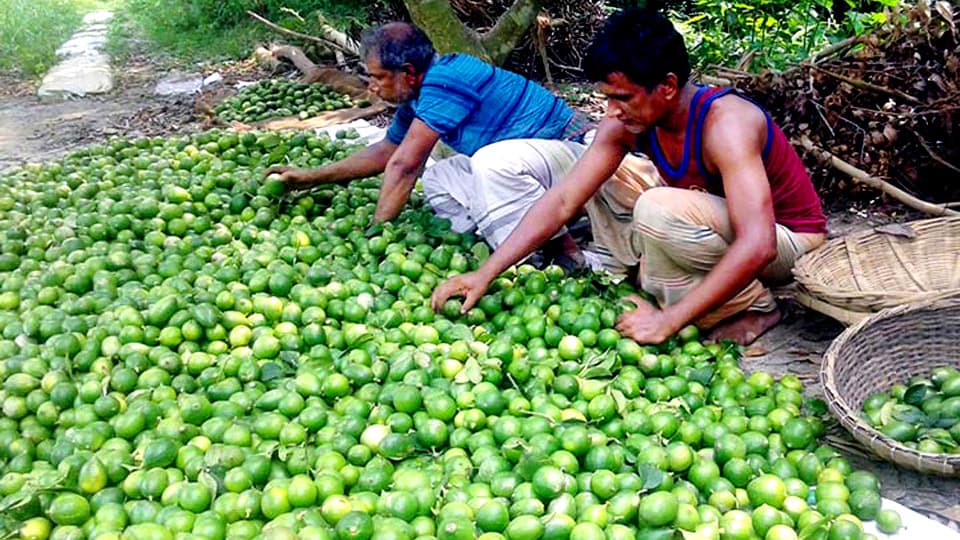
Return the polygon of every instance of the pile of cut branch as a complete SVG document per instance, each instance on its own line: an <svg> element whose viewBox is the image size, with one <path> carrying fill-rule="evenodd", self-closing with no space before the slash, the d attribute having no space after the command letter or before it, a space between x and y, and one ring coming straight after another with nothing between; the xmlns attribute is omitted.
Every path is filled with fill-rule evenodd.
<svg viewBox="0 0 960 540"><path fill-rule="evenodd" d="M583 54L607 15L602 0L565 0L561 1L545 1L540 16L509 57L504 67L538 80L548 80L552 75L562 79L581 76ZM515 0L452 0L451 4L463 22L469 27L482 32L493 26L498 16L506 11Z"/></svg>
<svg viewBox="0 0 960 540"><path fill-rule="evenodd" d="M788 134L803 148L819 189L824 192L849 192L860 184L867 184L912 207L934 214L952 213L947 208L960 206L950 202L960 200L960 115L960 41L952 7L946 2L925 3L890 14L891 23L878 32L839 43L784 73L754 75L718 68L715 74L728 79L766 106ZM938 203L927 206L921 198Z"/></svg>

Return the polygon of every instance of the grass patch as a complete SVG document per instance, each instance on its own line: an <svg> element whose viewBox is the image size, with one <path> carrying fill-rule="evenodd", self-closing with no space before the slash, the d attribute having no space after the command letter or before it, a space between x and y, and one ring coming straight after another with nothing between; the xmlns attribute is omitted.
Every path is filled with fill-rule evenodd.
<svg viewBox="0 0 960 540"><path fill-rule="evenodd" d="M125 46L129 52L130 43L140 37L146 40L149 52L162 52L170 55L180 62L211 62L248 58L257 44L284 39L281 35L252 20L245 11L253 6L247 0L113 0L121 4L119 16L112 28L112 44L108 45L115 57L123 57ZM316 12L322 12L330 23L339 28L360 28L366 25L365 5L369 3L362 0L263 0L255 4L259 12L279 24L308 34L316 32Z"/></svg>
<svg viewBox="0 0 960 540"><path fill-rule="evenodd" d="M230 29L209 28L205 29L180 29L170 28L135 14L127 13L127 22L142 29L142 34L150 43L150 49L159 49L185 62L197 62L241 59L251 56L256 44L271 40L271 33L263 27L252 23L241 23ZM129 27L117 31L118 39L129 38L136 33L136 28ZM120 51L119 57L123 56L122 47L118 47Z"/></svg>
<svg viewBox="0 0 960 540"><path fill-rule="evenodd" d="M71 0L6 0L5 5L0 8L0 70L9 71L17 71L31 77L43 73L55 59L55 51L79 25L82 19L82 11L79 5Z"/></svg>
<svg viewBox="0 0 960 540"><path fill-rule="evenodd" d="M56 51L80 25L84 14L100 9L111 9L116 0L1 0L0 5L0 71L11 71L30 78L42 75L56 62Z"/></svg>

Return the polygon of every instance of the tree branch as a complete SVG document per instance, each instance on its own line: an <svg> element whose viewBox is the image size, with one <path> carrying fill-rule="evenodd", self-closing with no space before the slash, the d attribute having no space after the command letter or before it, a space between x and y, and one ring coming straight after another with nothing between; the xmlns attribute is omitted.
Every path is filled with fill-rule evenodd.
<svg viewBox="0 0 960 540"><path fill-rule="evenodd" d="M885 181L870 175L864 171L841 159L830 152L815 145L805 134L800 141L801 145L820 159L827 162L836 169L848 175L855 181L879 190L907 206L926 213L938 216L953 215L960 215L960 212L947 208L947 205L934 204L917 198Z"/></svg>
<svg viewBox="0 0 960 540"><path fill-rule="evenodd" d="M309 59L303 51L298 47L287 45L280 45L272 47L268 50L273 58L286 58L292 62L294 66L304 74L303 79L306 81L311 81L315 78L319 68L313 61Z"/></svg>
<svg viewBox="0 0 960 540"><path fill-rule="evenodd" d="M537 15L545 3L545 0L515 0L508 10L499 18L494 26L481 37L481 42L495 64L500 65L514 49L519 40L536 19Z"/></svg>
<svg viewBox="0 0 960 540"><path fill-rule="evenodd" d="M349 52L352 56L359 57L361 54L361 47L359 43L346 34L329 25L325 17L318 11L317 16L322 34L322 38L337 44L338 48L342 51Z"/></svg>
<svg viewBox="0 0 960 540"><path fill-rule="evenodd" d="M278 32L288 35L334 48L355 56L357 53L332 40L314 36L295 31L281 26L266 19L252 11L247 11L248 15L268 27Z"/></svg>
<svg viewBox="0 0 960 540"><path fill-rule="evenodd" d="M536 43L537 49L542 61L546 80L548 87L552 88L554 84L551 72L547 49L547 44L549 29L553 26L550 19L545 13L537 16Z"/></svg>
<svg viewBox="0 0 960 540"><path fill-rule="evenodd" d="M932 159L956 173L960 174L960 168L947 161L934 151L934 150L924 138L920 134L915 131L912 131L924 149Z"/></svg>
<svg viewBox="0 0 960 540"><path fill-rule="evenodd" d="M859 89L885 94L903 99L914 104L923 104L920 100L899 90L877 85L858 79L851 78L828 70L814 64L807 64L813 69L847 83Z"/></svg>
<svg viewBox="0 0 960 540"><path fill-rule="evenodd" d="M808 60L809 63L819 63L834 55L841 54L863 41L863 36L853 36L851 37L827 46L812 55Z"/></svg>

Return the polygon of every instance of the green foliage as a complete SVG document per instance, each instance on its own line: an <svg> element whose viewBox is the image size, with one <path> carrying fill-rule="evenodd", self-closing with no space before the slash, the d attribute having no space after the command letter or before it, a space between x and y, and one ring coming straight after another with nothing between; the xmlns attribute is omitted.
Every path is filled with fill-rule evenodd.
<svg viewBox="0 0 960 540"><path fill-rule="evenodd" d="M71 0L3 0L0 4L0 70L16 70L28 76L42 75L55 61L55 51L81 23L84 4Z"/></svg>
<svg viewBox="0 0 960 540"><path fill-rule="evenodd" d="M853 35L859 35L886 21L885 9L899 5L899 0L838 1L847 2L847 6L835 6L833 0L759 0L751 2L736 0L693 0L690 6L673 10L673 18L678 21L687 38L694 64L701 68L715 65L733 67L749 54L755 56L749 65L751 72L766 68L779 70L804 59L831 43Z"/></svg>
<svg viewBox="0 0 960 540"><path fill-rule="evenodd" d="M249 55L254 44L277 35L249 18L247 11L253 11L286 27L308 33L317 27L316 13L320 12L334 26L348 28L366 24L366 10L361 0L126 0L126 12L133 21L143 28L148 39L156 45L186 59L225 58L240 58Z"/></svg>

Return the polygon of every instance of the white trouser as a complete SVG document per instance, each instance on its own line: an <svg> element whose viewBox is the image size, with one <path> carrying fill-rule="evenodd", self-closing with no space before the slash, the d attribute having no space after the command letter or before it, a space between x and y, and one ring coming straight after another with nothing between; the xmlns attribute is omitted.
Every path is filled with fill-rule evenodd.
<svg viewBox="0 0 960 540"><path fill-rule="evenodd" d="M532 205L552 186L561 180L586 148L583 144L569 141L537 139L517 139L493 143L478 150L473 156L459 155L444 159L425 170L422 176L422 186L426 200L436 214L451 221L452 229L457 232L475 231L494 248L499 247L514 229ZM563 229L557 235L567 231Z"/></svg>

